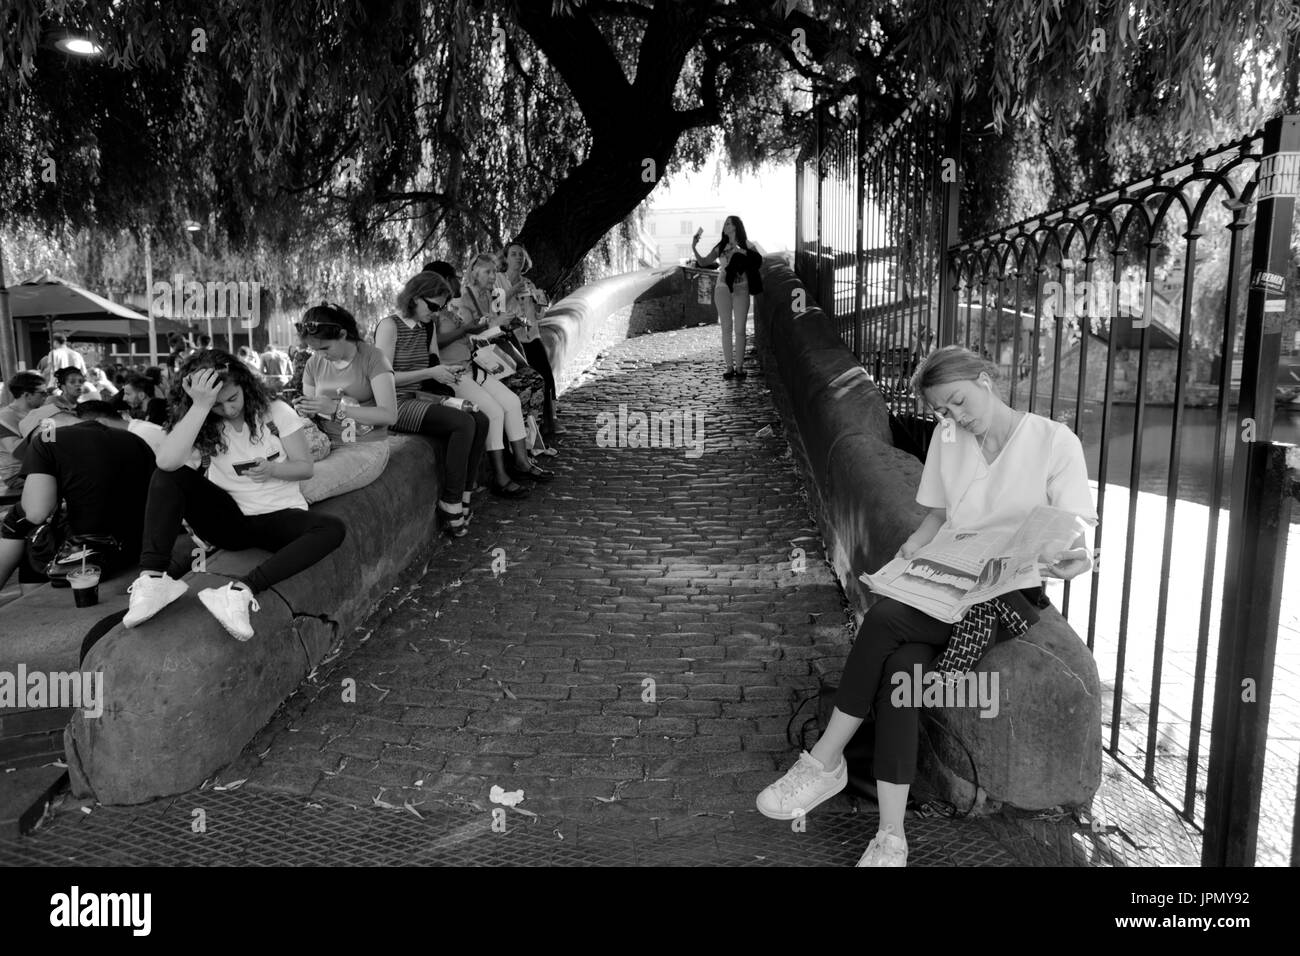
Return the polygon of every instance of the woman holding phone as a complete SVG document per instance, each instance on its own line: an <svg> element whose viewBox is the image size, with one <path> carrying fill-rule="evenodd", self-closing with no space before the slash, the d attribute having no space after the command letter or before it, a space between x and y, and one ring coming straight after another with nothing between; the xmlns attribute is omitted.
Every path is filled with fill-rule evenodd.
<svg viewBox="0 0 1300 956"><path fill-rule="evenodd" d="M190 568L172 563L173 547L185 521L203 541L224 549L262 548L272 553L265 561L223 587L202 589L197 597L231 635L244 642L254 635L249 612L260 610L256 595L315 564L343 543L346 527L337 517L310 512L298 484L313 474L313 465L297 414L285 403L271 399L258 377L232 354L218 350L205 350L184 361L171 391L171 416L166 436L158 450L146 506L140 576L132 585L124 627L135 627L184 594L189 587L181 578Z"/></svg>
<svg viewBox="0 0 1300 956"><path fill-rule="evenodd" d="M710 268L717 264L720 270L714 291L714 302L720 321L724 359L727 369L722 376L726 379L747 378L743 366L746 344L746 331L751 295L763 292L760 270L762 254L749 242L741 217L731 215L724 220L722 237L706 256L700 258L697 247L703 228L696 230L692 245L696 268Z"/></svg>
<svg viewBox="0 0 1300 956"><path fill-rule="evenodd" d="M441 526L453 538L467 534L468 513L487 440L490 423L488 416L464 399L448 402L461 373L441 364L431 324L453 295L446 279L434 272L423 272L408 280L396 298L397 313L381 320L375 331L375 344L394 367L399 412L393 430L447 438L447 448L438 514Z"/></svg>

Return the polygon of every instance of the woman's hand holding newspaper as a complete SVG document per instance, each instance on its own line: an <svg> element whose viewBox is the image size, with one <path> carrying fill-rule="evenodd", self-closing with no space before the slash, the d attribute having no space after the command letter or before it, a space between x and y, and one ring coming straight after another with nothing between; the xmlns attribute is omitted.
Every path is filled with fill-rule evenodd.
<svg viewBox="0 0 1300 956"><path fill-rule="evenodd" d="M1081 548L1040 555L1040 561L1045 565L1040 572L1045 576L1069 580L1092 569L1093 564L1086 548Z"/></svg>

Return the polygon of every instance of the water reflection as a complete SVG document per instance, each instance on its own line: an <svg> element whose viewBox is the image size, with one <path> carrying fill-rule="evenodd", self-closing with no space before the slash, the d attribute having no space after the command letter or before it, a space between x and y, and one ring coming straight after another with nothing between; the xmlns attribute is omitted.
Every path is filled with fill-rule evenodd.
<svg viewBox="0 0 1300 956"><path fill-rule="evenodd" d="M1218 414L1215 408L1185 408L1183 414L1177 497L1209 506L1213 476L1215 443ZM1141 491L1165 495L1168 485L1173 413L1172 406L1147 406L1144 411L1139 487ZM1132 459L1135 405L1117 404L1112 407L1108 442L1107 483L1129 486ZM1102 410L1099 404L1085 408L1083 426L1080 432L1091 478L1100 480L1099 467ZM1219 505L1227 508L1233 456L1240 443L1240 428L1233 409L1229 409L1222 442L1224 453ZM1275 412L1272 441L1300 444L1300 408L1277 408ZM1300 508L1296 508L1292 521L1300 523Z"/></svg>

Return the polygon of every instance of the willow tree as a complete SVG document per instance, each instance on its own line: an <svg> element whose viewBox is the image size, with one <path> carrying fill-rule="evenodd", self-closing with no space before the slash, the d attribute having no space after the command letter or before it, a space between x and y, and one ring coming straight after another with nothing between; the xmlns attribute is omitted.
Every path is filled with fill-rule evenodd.
<svg viewBox="0 0 1300 956"><path fill-rule="evenodd" d="M1272 78L1288 68L1285 39L1290 4L1281 0L1217 0L1195 5L1136 1L992 0L955 4L947 0L537 0L373 0L364 4L327 0L10 0L0 12L0 79L7 108L0 124L0 214L48 225L139 228L146 221L168 237L184 217L209 223L220 247L263 258L329 243L373 260L409 261L431 251L467 252L518 234L536 254L538 279L553 290L568 285L586 252L645 199L667 172L700 162L720 135L733 164L757 164L801 141L814 99L825 108L855 93L872 120L889 121L915 95L983 97L995 128L1044 113L1064 129L1090 115L1114 150L1136 120L1186 138L1241 101L1246 54ZM106 50L102 60L74 64L48 45L61 29L85 30ZM56 162L57 182L41 178L50 158Z"/></svg>

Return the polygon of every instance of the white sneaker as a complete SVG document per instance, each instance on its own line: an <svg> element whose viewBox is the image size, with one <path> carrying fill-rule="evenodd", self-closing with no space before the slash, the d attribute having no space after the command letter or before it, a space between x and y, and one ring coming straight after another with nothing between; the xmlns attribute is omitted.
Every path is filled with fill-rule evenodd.
<svg viewBox="0 0 1300 956"><path fill-rule="evenodd" d="M819 805L842 791L847 784L847 763L841 756L838 768L832 772L826 772L823 765L808 752L803 752L794 766L779 780L762 791L757 798L756 805L760 813L772 819L789 820L805 815Z"/></svg>
<svg viewBox="0 0 1300 956"><path fill-rule="evenodd" d="M164 607L176 600L188 590L188 585L183 581L173 579L167 575L155 576L141 574L127 589L130 596L128 612L122 621L124 627L131 628L149 619Z"/></svg>
<svg viewBox="0 0 1300 956"><path fill-rule="evenodd" d="M871 842L857 864L858 867L906 867L908 851L906 840L897 836L893 826L887 826L879 829L876 836Z"/></svg>
<svg viewBox="0 0 1300 956"><path fill-rule="evenodd" d="M248 641L254 634L249 618L250 607L254 612L261 609L251 591L244 587L237 587L232 582L220 588L208 588L199 592L198 597L229 634L242 641Z"/></svg>

